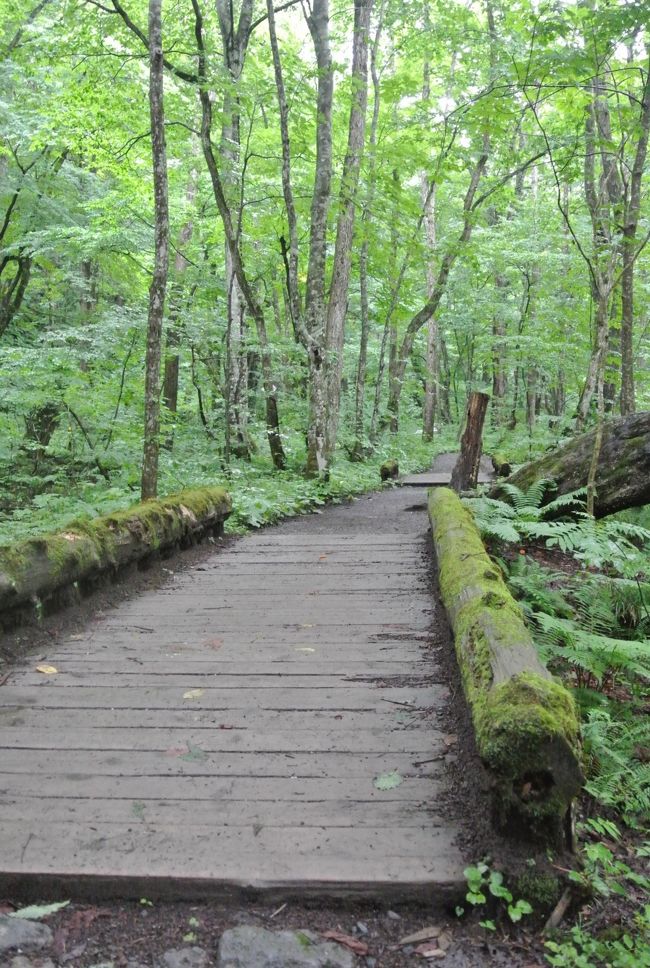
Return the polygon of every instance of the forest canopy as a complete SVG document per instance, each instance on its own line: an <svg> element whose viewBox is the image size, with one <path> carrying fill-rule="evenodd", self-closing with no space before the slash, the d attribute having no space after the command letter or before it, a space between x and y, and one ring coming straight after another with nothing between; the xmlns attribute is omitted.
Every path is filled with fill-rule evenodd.
<svg viewBox="0 0 650 968"><path fill-rule="evenodd" d="M38 509L87 511L132 498L140 483L146 367L150 405L161 410L148 435L160 452L160 488L167 491L230 474L300 473L319 478L383 454L420 464L433 435L455 434L471 389L490 393L489 433L496 444L508 438L520 458L610 413L625 415L648 406L649 232L646 153L650 120L648 8L644 2L555 2L331 0L162 3L159 118L164 158L166 288L159 290L160 363L146 352L152 281L162 266L152 153L151 94L155 69L149 4L141 0L2 0L0 27L0 344L3 374L0 427L3 478L0 505L10 535Z"/></svg>

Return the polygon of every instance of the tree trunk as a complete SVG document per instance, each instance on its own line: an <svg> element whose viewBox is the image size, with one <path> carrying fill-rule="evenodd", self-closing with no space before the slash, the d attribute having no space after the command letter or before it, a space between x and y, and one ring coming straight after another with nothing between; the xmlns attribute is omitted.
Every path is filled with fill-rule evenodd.
<svg viewBox="0 0 650 968"><path fill-rule="evenodd" d="M161 15L162 0L149 0L150 85L149 90L153 167L155 218L155 266L149 293L149 302L145 378L144 443L141 488L142 500L157 495L160 421L160 373L162 328L168 269L168 248L169 226L167 169L163 96L163 57Z"/></svg>
<svg viewBox="0 0 650 968"><path fill-rule="evenodd" d="M645 411L604 422L602 440L594 482L595 487L594 515L602 517L624 509L650 503L650 411ZM507 481L524 490L542 478L553 480L558 488L549 493L549 499L587 486L590 467L596 443L597 427L568 441L558 449L526 465L509 477ZM499 484L490 491L492 497L499 496Z"/></svg>
<svg viewBox="0 0 650 968"><path fill-rule="evenodd" d="M354 0L354 23L352 73L352 100L350 111L347 149L341 179L340 202L326 323L327 371L327 434L326 445L328 460L333 455L337 437L341 399L341 385L346 317L358 183L365 138L369 33L373 0Z"/></svg>
<svg viewBox="0 0 650 968"><path fill-rule="evenodd" d="M482 447L482 434L484 421L489 400L489 395L474 390L470 395L468 402L465 428L461 440L461 448L459 456L451 477L451 487L458 492L466 490L475 489L477 485Z"/></svg>
<svg viewBox="0 0 650 968"><path fill-rule="evenodd" d="M180 324L181 304L183 289L183 277L188 265L183 249L190 243L193 232L193 221L191 212L178 234L177 249L174 262L174 278L170 294L163 384L163 399L165 406L170 413L175 415L177 411L179 376L179 349L181 338ZM190 210L193 205L196 195L198 180L198 172L193 169L190 174L186 192L186 201ZM173 443L173 433L169 434L167 445L170 449Z"/></svg>
<svg viewBox="0 0 650 968"><path fill-rule="evenodd" d="M314 46L318 71L316 146L316 164L311 209L309 258L307 274L305 312L307 330L311 339L308 349L310 381L309 392L309 413L307 433L307 456L305 470L308 475L317 476L326 474L328 463L326 449L327 426L324 345L323 336L326 322L325 283L327 244L327 219L330 201L332 170L332 128L333 72L329 34L329 0L314 0L307 21Z"/></svg>
<svg viewBox="0 0 650 968"><path fill-rule="evenodd" d="M367 369L367 354L370 329L370 320L368 290L368 266L370 226L374 215L373 210L376 182L376 148L380 103L380 90L377 66L377 56L382 29L386 0L381 0L376 29L371 50L370 64L373 89L373 108L369 140L368 187L362 218L362 229L363 235L359 259L359 270L361 327L356 379L354 433L354 441L350 457L355 460L363 460L367 451L364 434L365 402L365 385Z"/></svg>

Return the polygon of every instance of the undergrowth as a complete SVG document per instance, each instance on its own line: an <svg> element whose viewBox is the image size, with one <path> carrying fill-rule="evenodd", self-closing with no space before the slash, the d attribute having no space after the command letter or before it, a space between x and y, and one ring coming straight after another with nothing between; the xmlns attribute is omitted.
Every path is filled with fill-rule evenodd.
<svg viewBox="0 0 650 968"><path fill-rule="evenodd" d="M435 453L454 446L454 430L437 438L435 446L422 442L420 428L408 425L401 433L382 438L371 457L364 463L350 462L343 452L338 453L328 481L306 478L303 474L304 448L297 442L294 450L287 446L289 457L287 470L280 472L273 469L261 446L250 462L234 461L227 467L205 444L200 448L195 441L177 440L173 451L162 451L159 486L160 496L202 485L224 485L233 497L233 512L226 525L227 532L237 533L277 521L284 517L316 509L329 502L341 501L380 487L379 466L388 457L397 458L402 474L430 467ZM139 500L139 452L133 452L120 467L112 466L108 481L95 471L91 475L87 465L75 469L50 463L40 482L40 490L16 501L16 481L9 470L4 478L0 473L0 546L9 545L28 537L62 529L72 520L82 520L125 508Z"/></svg>
<svg viewBox="0 0 650 968"><path fill-rule="evenodd" d="M650 815L650 512L625 513L597 521L585 514L583 491L552 499L552 481L538 481L525 492L506 483L501 488L501 500L480 496L466 501L515 598L519 601L541 656L551 671L573 689L581 711L586 782L582 810L593 818L579 826L581 868L568 874L578 903L584 905L577 921L568 932L547 942L547 962L555 968L633 968L650 963L650 880L639 871L647 867L650 849L643 839Z"/></svg>

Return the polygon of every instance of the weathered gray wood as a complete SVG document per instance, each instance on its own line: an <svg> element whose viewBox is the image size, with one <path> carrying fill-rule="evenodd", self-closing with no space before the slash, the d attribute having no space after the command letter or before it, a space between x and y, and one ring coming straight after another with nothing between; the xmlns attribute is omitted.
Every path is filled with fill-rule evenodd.
<svg viewBox="0 0 650 968"><path fill-rule="evenodd" d="M399 490L240 539L199 565L171 576L167 585L118 606L14 669L0 692L0 881L6 894L47 895L208 896L252 888L269 896L320 895L437 899L463 890L463 860L455 844L456 829L441 817L440 803L448 795L444 764L449 748L436 715L450 694L427 648L437 605L431 597L425 514L404 513L412 498ZM397 769L402 781L391 790L377 789L375 778ZM59 670L50 677L35 670L44 662Z"/></svg>
<svg viewBox="0 0 650 968"><path fill-rule="evenodd" d="M110 729L92 726L83 730L64 726L54 729L24 725L4 732L0 755L5 765L4 753L13 750L39 751L44 750L66 751L70 750L87 751L156 751L163 754L168 750L196 747L206 752L262 752L301 752L328 753L335 748L339 754L390 753L432 754L433 749L443 748L443 737L430 728L390 729L385 726L372 729L328 728L324 725L320 730L280 730L272 732L247 728L223 730L211 726L201 727L190 725L175 727L140 727L135 737L132 728L117 726ZM417 761L427 757L416 755L411 758Z"/></svg>

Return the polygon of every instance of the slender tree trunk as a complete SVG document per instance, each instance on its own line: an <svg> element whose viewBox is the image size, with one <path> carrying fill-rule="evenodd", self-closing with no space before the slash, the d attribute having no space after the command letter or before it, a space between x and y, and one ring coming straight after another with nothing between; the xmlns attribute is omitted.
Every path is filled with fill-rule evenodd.
<svg viewBox="0 0 650 968"><path fill-rule="evenodd" d="M329 0L314 0L307 20L316 55L318 74L316 142L316 166L311 211L309 261L307 274L305 311L306 327L310 337L308 345L309 385L309 412L307 434L307 455L305 471L309 475L324 475L328 471L325 354L325 330L326 324L325 279L327 243L327 221L330 199L332 171L332 124L333 72L329 36Z"/></svg>
<svg viewBox="0 0 650 968"><path fill-rule="evenodd" d="M354 432L354 442L351 453L353 459L362 460L366 453L364 434L365 400L365 387L367 367L367 355L370 330L370 318L368 292L368 268L370 227L372 222L376 183L376 147L380 105L380 87L377 66L377 57L383 24L386 0L381 0L377 24L371 49L370 64L373 89L373 109L369 139L368 186L362 218L362 241L359 259L360 304L361 324L359 352L356 376Z"/></svg>
<svg viewBox="0 0 650 968"><path fill-rule="evenodd" d="M326 445L328 460L333 456L338 431L346 315L358 184L364 145L366 120L369 31L373 0L354 0L354 25L352 71L352 100L350 111L347 149L342 174L336 238L326 324L327 370L327 436Z"/></svg>
<svg viewBox="0 0 650 968"><path fill-rule="evenodd" d="M647 63L645 74L645 82L641 96L640 131L629 182L623 238L621 290L621 375L620 406L622 416L635 411L634 365L634 271L637 254L635 244L641 205L641 190L650 133L650 63Z"/></svg>
<svg viewBox="0 0 650 968"><path fill-rule="evenodd" d="M446 289L449 275L461 250L471 237L474 220L474 202L477 190L487 164L489 143L484 135L483 149L470 177L470 182L463 202L463 227L458 239L449 243L441 260L433 292L422 308L411 319L397 351L395 364L392 376L388 407L391 421L396 426L398 419L401 394L406 368L417 334L436 312Z"/></svg>
<svg viewBox="0 0 650 968"><path fill-rule="evenodd" d="M233 272L247 309L255 322L261 342L265 331L264 310L256 298L253 288L246 274L241 253L239 223L234 223L212 143L212 101L207 85L207 57L205 44L203 18L198 0L192 0L194 16L194 30L197 43L197 76L201 109L201 144L211 181L214 196L221 218ZM277 400L267 406L267 436L275 466L284 466L279 424ZM238 33L247 39L250 31L250 20L246 19L252 8L247 0L240 13ZM222 18L224 0L219 0L220 23ZM229 35L226 29L224 43L228 42ZM282 463L277 465L281 455ZM242 327L241 318L238 323Z"/></svg>
<svg viewBox="0 0 650 968"><path fill-rule="evenodd" d="M174 275L169 300L169 312L167 326L166 349L164 365L163 392L163 399L165 406L170 413L175 415L177 410L179 379L179 349L181 341L181 331L180 320L183 291L183 277L188 265L183 250L191 240L193 232L193 219L190 213L178 234L176 255L174 261ZM196 195L198 179L198 172L194 169L190 173L186 191L186 201L189 209L193 206ZM174 434L170 434L166 445L171 448Z"/></svg>
<svg viewBox="0 0 650 968"><path fill-rule="evenodd" d="M439 374L438 354L439 344L439 336L437 316L434 312L427 325L427 338L423 410L423 425L422 436L425 441L433 441L437 399L437 390ZM432 297L435 287L435 274L433 262L436 245L436 185L429 185L428 179L423 175L421 181L421 187L423 199L424 223L427 257L426 269L427 299Z"/></svg>
<svg viewBox="0 0 650 968"><path fill-rule="evenodd" d="M163 56L161 14L162 0L149 0L149 30L150 74L149 93L153 167L155 218L155 260L153 278L150 286L145 373L144 441L141 490L142 500L157 495L160 421L160 375L162 328L168 269L168 241L169 233L168 192L163 93Z"/></svg>

